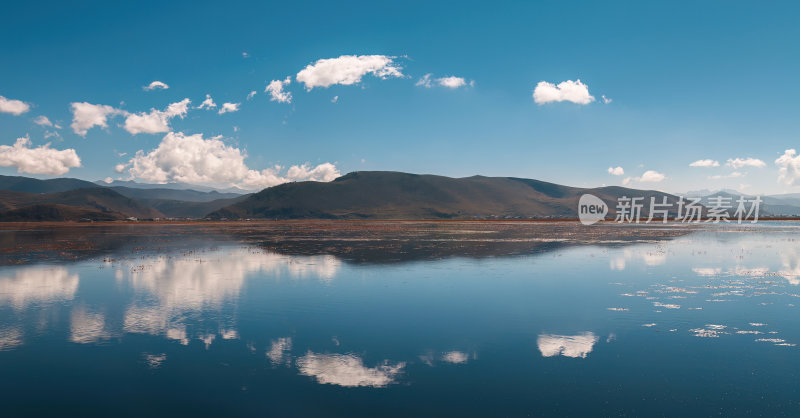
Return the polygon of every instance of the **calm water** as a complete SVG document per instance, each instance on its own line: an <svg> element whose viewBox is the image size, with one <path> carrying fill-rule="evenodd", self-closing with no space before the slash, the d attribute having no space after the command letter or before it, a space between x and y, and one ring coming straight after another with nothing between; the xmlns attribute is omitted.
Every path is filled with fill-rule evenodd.
<svg viewBox="0 0 800 418"><path fill-rule="evenodd" d="M800 257L799 227L787 224L760 225L759 231L704 230L666 241L628 244L612 243L553 248L530 255L485 258L449 257L438 260L369 263L346 261L330 254L286 255L230 240L186 240L183 247L134 256L121 245L115 253L94 259L0 267L0 406L3 415L226 416L442 416L575 416L800 415Z"/></svg>

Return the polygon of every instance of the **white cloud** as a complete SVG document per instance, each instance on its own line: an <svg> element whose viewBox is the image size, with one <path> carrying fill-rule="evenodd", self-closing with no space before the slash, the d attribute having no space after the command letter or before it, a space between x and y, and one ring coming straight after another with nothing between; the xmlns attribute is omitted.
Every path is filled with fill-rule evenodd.
<svg viewBox="0 0 800 418"><path fill-rule="evenodd" d="M245 58L249 58L250 56L250 54L249 53L245 51L246 52L242 52L242 57Z"/></svg>
<svg viewBox="0 0 800 418"><path fill-rule="evenodd" d="M335 96L331 99L332 104L333 103L337 103L339 98L339 96L337 95Z"/></svg>
<svg viewBox="0 0 800 418"><path fill-rule="evenodd" d="M726 175L713 175L708 177L709 179L714 180L723 179L727 179L743 177L746 174L736 171Z"/></svg>
<svg viewBox="0 0 800 418"><path fill-rule="evenodd" d="M589 94L588 86L579 80L573 81L569 80L561 82L557 85L544 81L539 82L535 88L533 94L534 101L540 105L553 102L558 102L567 101L579 104L585 105L595 101L595 98Z"/></svg>
<svg viewBox="0 0 800 418"><path fill-rule="evenodd" d="M178 132L170 132L162 140L157 148L146 154L141 150L126 164L115 167L118 172L128 169L131 177L157 183L179 182L225 186L234 186L250 189L264 188L292 181L312 180L317 181L331 181L341 174L332 163L324 163L312 168L306 164L290 167L286 176L280 175L280 166L259 171L248 168L244 161L247 156L242 150L225 144L219 137L204 139L201 134L188 135Z"/></svg>
<svg viewBox="0 0 800 418"><path fill-rule="evenodd" d="M433 74L429 73L422 76L414 85L423 87L430 88L434 86L434 84L444 87L454 89L465 86L468 84L471 86L474 82L467 83L465 79L461 77L451 76L432 79Z"/></svg>
<svg viewBox="0 0 800 418"><path fill-rule="evenodd" d="M432 87L432 82L431 78L433 74L429 73L424 75L414 84L417 86L428 88Z"/></svg>
<svg viewBox="0 0 800 418"><path fill-rule="evenodd" d="M551 357L560 355L573 358L586 358L599 338L591 332L587 332L577 335L563 335L543 334L538 336L537 345L543 357Z"/></svg>
<svg viewBox="0 0 800 418"><path fill-rule="evenodd" d="M148 113L143 112L134 114L128 114L124 126L125 130L134 135L140 133L161 133L170 131L169 120L174 117L178 117L182 118L187 114L189 105L191 102L187 97L181 101L170 104L164 111L153 109Z"/></svg>
<svg viewBox="0 0 800 418"><path fill-rule="evenodd" d="M756 167L758 168L767 166L765 162L759 159L751 158L738 158L734 159L727 159L726 165L731 167L737 169L744 167Z"/></svg>
<svg viewBox="0 0 800 418"><path fill-rule="evenodd" d="M70 168L81 166L80 160L74 149L55 150L51 148L49 143L32 149L30 138L24 137L18 138L13 146L4 145L0 145L0 166L9 167L15 167L19 173L57 175L61 175L67 173Z"/></svg>
<svg viewBox="0 0 800 418"><path fill-rule="evenodd" d="M287 178L294 181L314 181L329 182L341 176L341 175L337 168L332 163L324 163L320 164L315 167L310 167L308 163L298 166L297 165L290 167L287 173Z"/></svg>
<svg viewBox="0 0 800 418"><path fill-rule="evenodd" d="M328 87L335 84L350 85L359 83L364 75L371 74L383 79L391 77L403 77L402 68L392 61L397 57L381 55L344 55L337 58L321 59L307 66L296 75L296 80L305 84L305 89L310 90L316 87Z"/></svg>
<svg viewBox="0 0 800 418"><path fill-rule="evenodd" d="M239 110L240 103L233 103L225 102L221 107L218 112L218 114L222 114L226 113L235 112Z"/></svg>
<svg viewBox="0 0 800 418"><path fill-rule="evenodd" d="M149 84L150 85L144 86L143 85L143 89L146 91L151 91L156 89L160 89L165 90L169 88L170 87L166 84L160 81L154 81Z"/></svg>
<svg viewBox="0 0 800 418"><path fill-rule="evenodd" d="M624 169L620 166L616 166L618 167L609 167L608 169L608 173L615 176L619 176L624 175Z"/></svg>
<svg viewBox="0 0 800 418"><path fill-rule="evenodd" d="M107 118L113 116L121 114L126 114L126 112L107 105L97 105L86 102L76 102L71 104L71 108L73 115L73 120L71 127L77 135L85 136L88 130L95 126L107 128Z"/></svg>
<svg viewBox="0 0 800 418"><path fill-rule="evenodd" d="M198 109L209 109L216 108L217 105L209 94L206 94L206 98L205 99L197 108Z"/></svg>
<svg viewBox="0 0 800 418"><path fill-rule="evenodd" d="M444 77L436 79L436 82L441 86L449 88L454 89L467 85L467 83L464 78L453 76Z"/></svg>
<svg viewBox="0 0 800 418"><path fill-rule="evenodd" d="M110 177L106 177L103 181L107 184L109 184L113 182L113 179Z"/></svg>
<svg viewBox="0 0 800 418"><path fill-rule="evenodd" d="M30 105L24 102L19 100L9 99L5 97L0 95L0 113L9 113L17 116L30 110Z"/></svg>
<svg viewBox="0 0 800 418"><path fill-rule="evenodd" d="M647 170L639 177L629 177L623 180L623 185L627 185L632 182L647 183L651 183L663 181L667 177L663 174L653 170Z"/></svg>
<svg viewBox="0 0 800 418"><path fill-rule="evenodd" d="M284 91L283 88L291 83L291 79L292 78L288 77L284 80L272 80L268 85L265 90L265 92L270 94L271 98L270 101L276 101L282 103L291 103L292 99L292 95L291 92Z"/></svg>
<svg viewBox="0 0 800 418"><path fill-rule="evenodd" d="M258 92L254 90L247 94L246 100L249 100L253 98L257 93Z"/></svg>
<svg viewBox="0 0 800 418"><path fill-rule="evenodd" d="M612 100L614 99L609 98L604 95L601 95L601 98L604 104L608 104L614 101Z"/></svg>
<svg viewBox="0 0 800 418"><path fill-rule="evenodd" d="M40 126L47 127L53 127L53 123L45 116L41 115L34 119L34 123Z"/></svg>
<svg viewBox="0 0 800 418"><path fill-rule="evenodd" d="M800 157L795 149L787 149L782 156L775 160L775 164L779 166L779 177L778 181L791 186L797 185L800 178Z"/></svg>
<svg viewBox="0 0 800 418"><path fill-rule="evenodd" d="M717 167L721 165L718 161L711 159L701 159L703 160L698 160L689 164L690 167Z"/></svg>
<svg viewBox="0 0 800 418"><path fill-rule="evenodd" d="M370 368L365 366L361 358L352 354L318 354L309 351L307 354L297 359L296 364L301 374L313 377L321 384L331 384L346 387L384 387L395 382L396 378L406 366L403 362L392 365L386 360L378 366Z"/></svg>

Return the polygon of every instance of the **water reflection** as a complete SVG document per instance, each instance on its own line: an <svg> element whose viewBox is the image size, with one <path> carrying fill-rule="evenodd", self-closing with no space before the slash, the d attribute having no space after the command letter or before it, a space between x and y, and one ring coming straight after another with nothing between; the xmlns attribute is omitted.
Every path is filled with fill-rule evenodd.
<svg viewBox="0 0 800 418"><path fill-rule="evenodd" d="M13 327L0 327L0 351L9 350L17 347L23 344L23 335L19 328Z"/></svg>
<svg viewBox="0 0 800 418"><path fill-rule="evenodd" d="M214 251L193 252L180 256L162 256L139 262L120 262L116 275L129 282L138 296L126 309L123 328L125 332L155 335L162 335L187 345L192 338L184 321L189 314L212 310L220 311L225 304L234 305L238 299L247 278L257 275L271 277L277 280L285 276L294 279L315 279L328 283L334 278L342 262L332 256L292 256L275 254L256 248L233 247ZM235 318L222 317L218 334L204 333L197 336L208 348L218 335L223 339L236 339Z"/></svg>
<svg viewBox="0 0 800 418"><path fill-rule="evenodd" d="M367 367L359 356L352 354L320 354L309 351L303 356L298 358L296 362L298 369L301 374L315 378L318 383L336 385L346 387L357 387L361 386L381 388L394 383L405 367L405 362L392 364L387 360L374 367Z"/></svg>
<svg viewBox="0 0 800 418"><path fill-rule="evenodd" d="M786 248L782 248L780 255L783 269L778 273L788 280L790 284L797 286L800 285L800 254L796 246Z"/></svg>
<svg viewBox="0 0 800 418"><path fill-rule="evenodd" d="M23 359L24 366L35 370L34 356L44 353L66 364L51 373L69 393L73 364L81 376L107 376L99 365L112 364L121 376L145 376L130 385L161 383L160 391L180 386L212 398L210 388L237 392L236 399L257 403L274 393L324 403L327 396L368 402L393 399L399 391L417 396L419 389L445 399L453 393L436 393L441 386L474 400L487 395L480 383L493 379L525 394L494 398L498 405L513 396L559 396L584 376L589 381L609 380L626 391L649 384L638 379L638 368L655 364L667 376L672 368L688 376L713 364L732 369L763 359L782 361L757 366L774 376L796 359L797 321L799 258L790 235L748 235L738 240L714 235L683 237L675 241L564 246L532 256L435 260L382 264L366 256L366 243L353 260L315 248L316 254L275 253L253 245L211 245L153 254L134 253L56 266L3 267L0 276L0 361ZM524 415L524 411L500 409L498 415ZM407 242L394 245L401 251L414 251ZM733 354L731 360L719 359L719 353ZM428 248L428 257L443 255ZM91 388L102 394L102 382ZM336 254L349 251L340 243ZM456 252L453 241L446 250Z"/></svg>
<svg viewBox="0 0 800 418"><path fill-rule="evenodd" d="M34 266L17 268L12 275L7 275L0 277L0 304L10 305L17 309L25 309L29 304L52 303L62 300L72 300L78 288L79 282L79 275L70 272L64 267Z"/></svg>
<svg viewBox="0 0 800 418"><path fill-rule="evenodd" d="M82 344L94 343L104 339L110 338L109 334L106 330L105 321L105 317L103 313L90 312L83 306L72 308L70 323L70 341Z"/></svg>
<svg viewBox="0 0 800 418"><path fill-rule="evenodd" d="M538 347L543 357L561 356L575 358L586 358L588 354L592 351L595 344L599 338L593 332L585 332L577 335L566 335L544 334L538 336L537 343Z"/></svg>

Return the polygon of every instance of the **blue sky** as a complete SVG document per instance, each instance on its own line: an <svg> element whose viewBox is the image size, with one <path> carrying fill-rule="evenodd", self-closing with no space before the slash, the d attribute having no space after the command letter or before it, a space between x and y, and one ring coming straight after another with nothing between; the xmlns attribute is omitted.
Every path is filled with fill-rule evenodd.
<svg viewBox="0 0 800 418"><path fill-rule="evenodd" d="M232 2L141 2L120 5L86 2L79 6L51 2L5 4L0 33L3 62L0 72L0 141L0 173L50 177L56 174L93 180L132 177L141 182L189 180L211 184L261 187L289 180L330 179L333 175L358 170L391 170L459 176L520 176L579 186L619 185L675 191L725 187L760 193L800 192L800 158L786 150L798 148L800 80L800 25L796 24L800 8L792 2L565 2L405 2L401 4L305 2L301 4L252 4ZM91 126L82 137L72 126L76 119L72 102L108 106L107 127ZM287 79L291 102L272 100L266 85ZM532 94L541 81L545 98L565 100L537 103ZM446 87L436 81L445 77L463 78L463 85ZM168 106L186 99L192 102L166 116ZM217 107L198 109L208 93ZM168 89L143 89L155 80L167 84ZM238 110L219 114L224 103L238 104ZM36 125L39 115L62 128ZM578 81L577 92L553 90ZM708 159L710 167L689 167L692 162ZM341 78L348 68L360 81ZM608 168L622 167L623 175L612 175ZM390 62L376 69L378 55ZM304 83L297 75L311 65ZM74 149L75 156L50 152ZM429 73L430 87L418 82ZM337 58L353 56L359 65ZM127 126L130 115L141 117Z"/></svg>

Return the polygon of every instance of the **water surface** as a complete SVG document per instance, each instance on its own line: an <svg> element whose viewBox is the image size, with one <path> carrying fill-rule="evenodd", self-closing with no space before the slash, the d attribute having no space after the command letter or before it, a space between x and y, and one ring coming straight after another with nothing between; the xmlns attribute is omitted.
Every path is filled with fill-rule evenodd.
<svg viewBox="0 0 800 418"><path fill-rule="evenodd" d="M523 246L495 239L475 225L456 225L461 233L470 227L471 241L451 239L445 230L404 241L387 241L355 232L343 240L303 236L298 244L258 236L250 239L189 228L179 234L117 230L100 234L107 241L82 257L64 248L98 243L80 231L57 237L50 231L25 232L58 243L47 257L19 250L9 260L25 264L0 266L0 396L4 416L55 415L378 416L482 416L735 415L796 416L800 414L798 378L800 331L800 249L796 224L763 223L755 227L708 227L655 238L574 240L566 233L528 234ZM24 241L16 230L14 243Z"/></svg>

